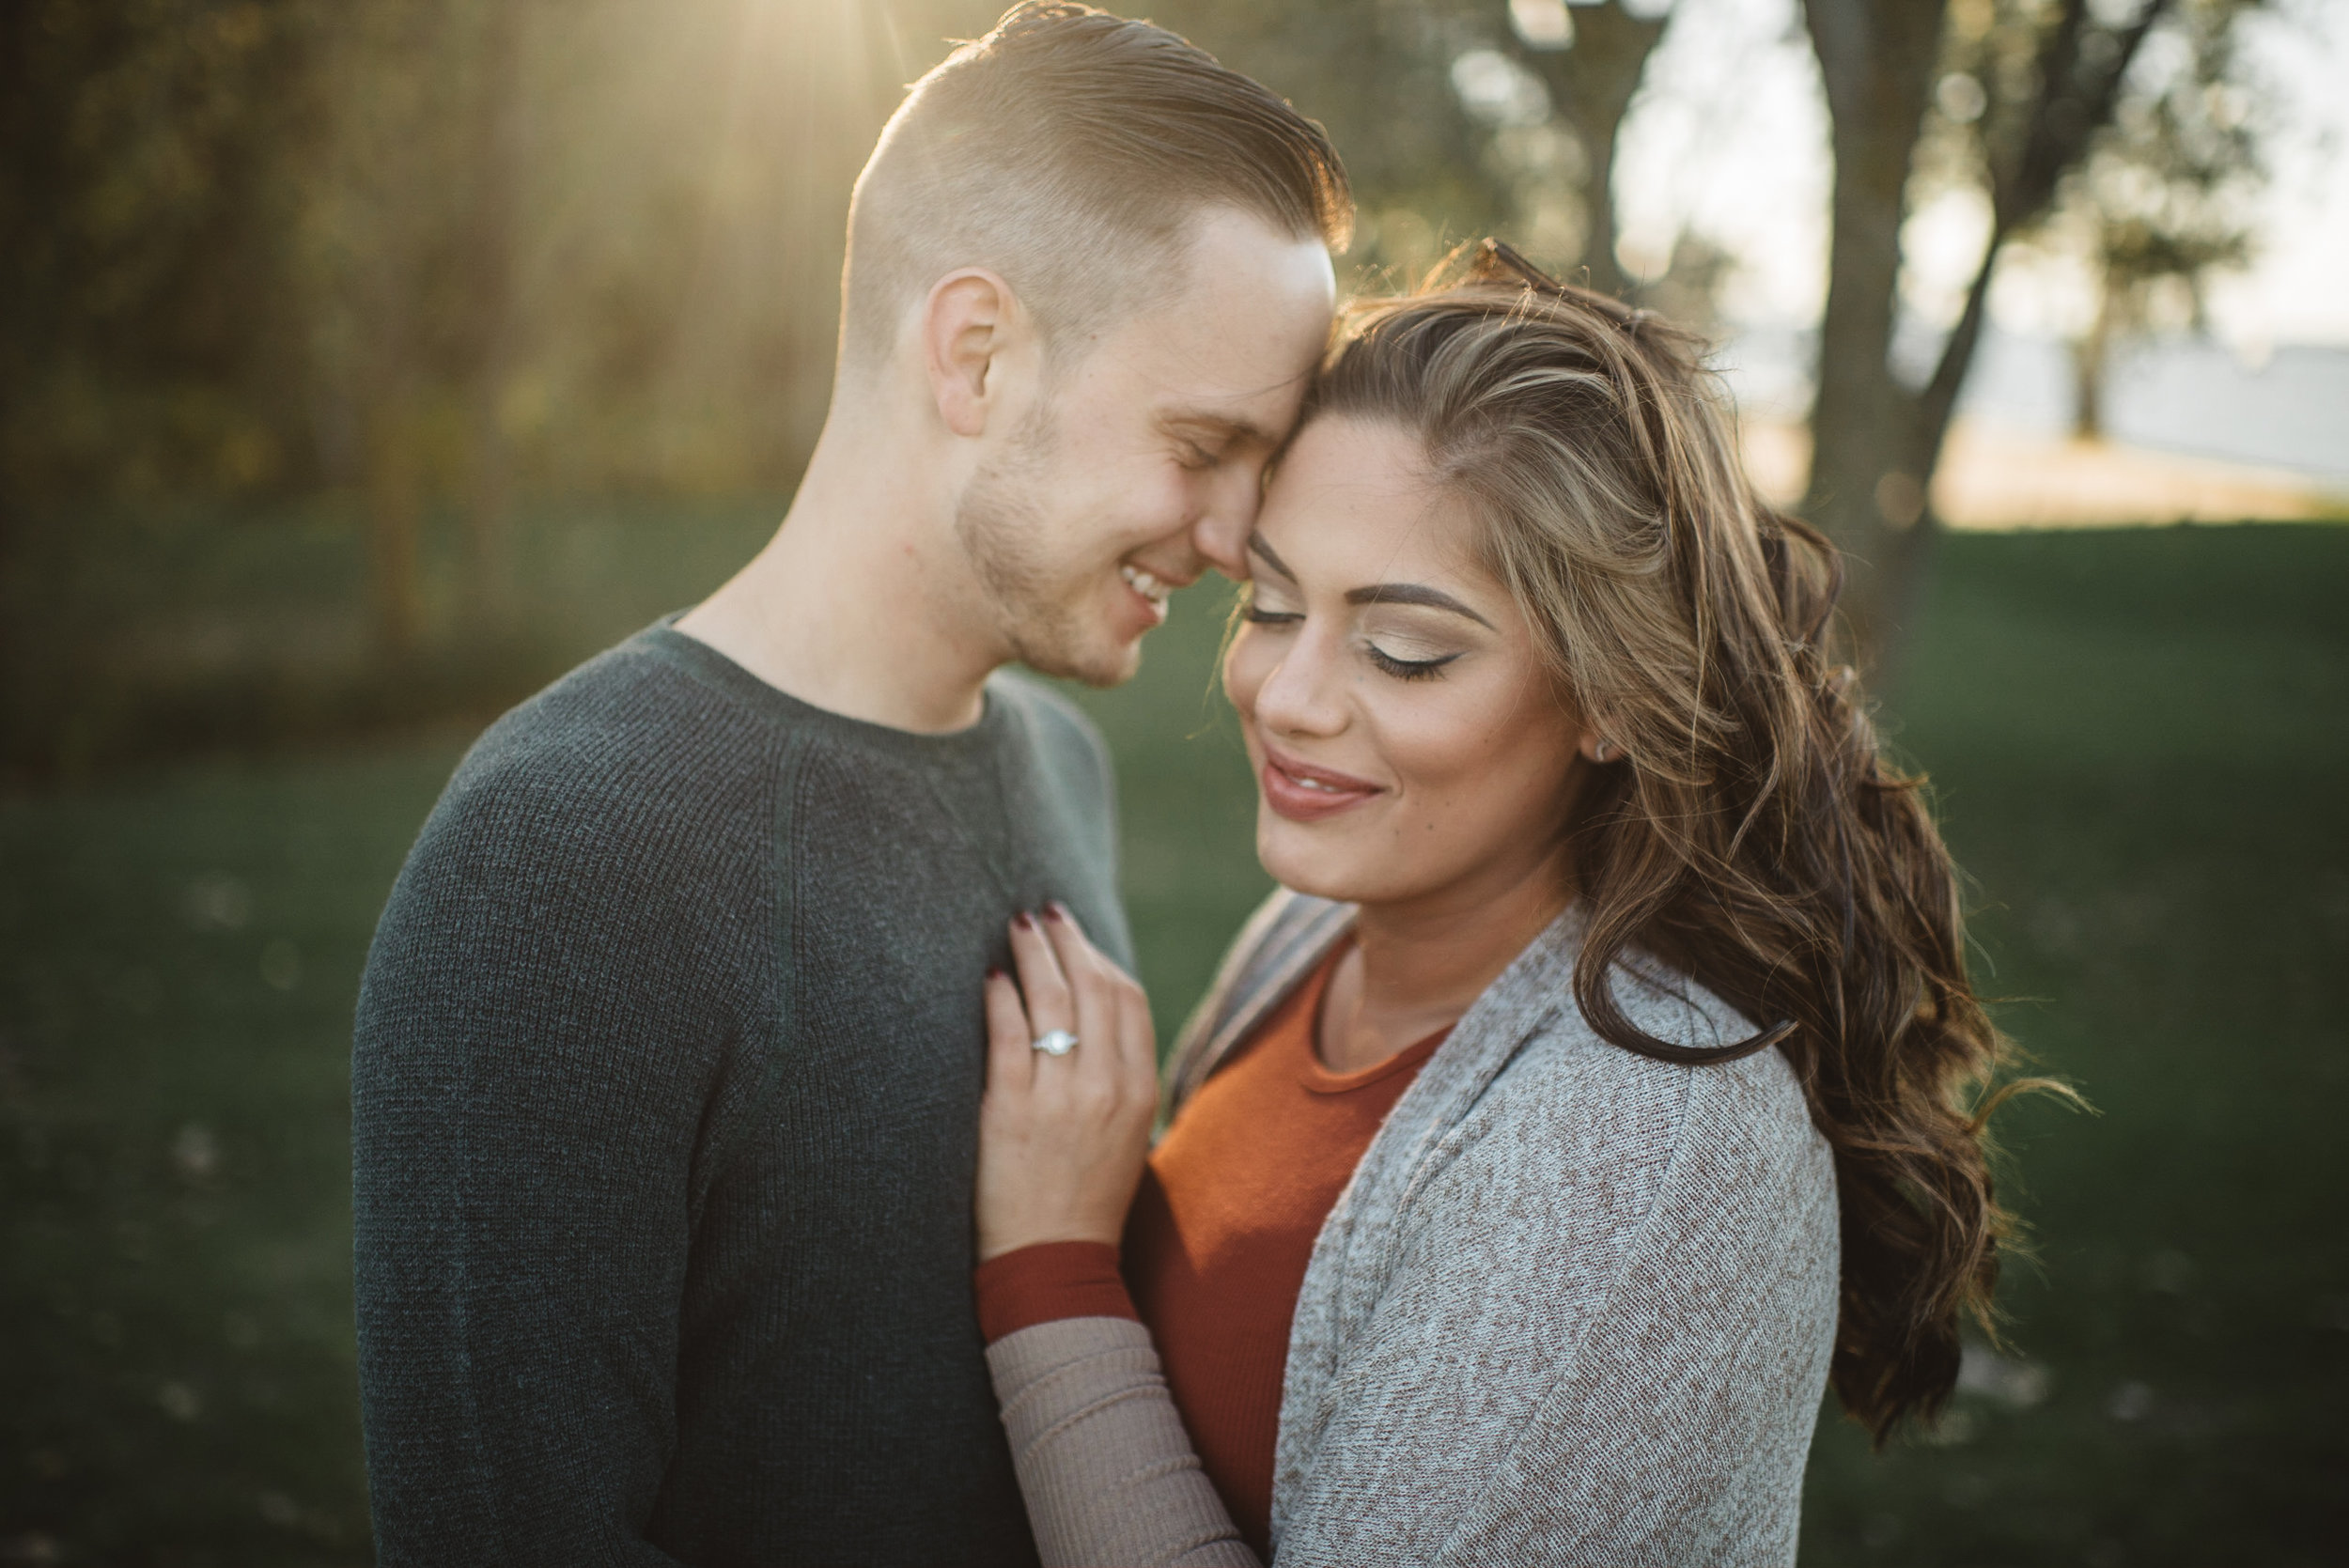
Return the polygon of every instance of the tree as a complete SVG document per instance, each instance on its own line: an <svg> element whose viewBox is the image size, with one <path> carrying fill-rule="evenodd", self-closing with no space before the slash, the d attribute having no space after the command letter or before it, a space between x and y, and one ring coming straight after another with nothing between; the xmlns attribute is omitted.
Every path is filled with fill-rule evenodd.
<svg viewBox="0 0 2349 1568"><path fill-rule="evenodd" d="M1527 5L1521 2L1510 8L1521 54L1540 77L1582 150L1583 176L1579 194L1585 216L1584 281L1596 291L1621 296L1628 287L1616 257L1617 227L1612 202L1612 179L1618 131L1669 19L1664 9L1635 16L1618 1L1573 8Z"/></svg>
<svg viewBox="0 0 2349 1568"><path fill-rule="evenodd" d="M1509 214L1516 193L1493 157L1492 128L1464 111L1452 68L1462 52L1496 44L1507 32L1503 0L1171 0L1146 13L1285 96L1304 114L1323 123L1343 157L1361 209L1356 240L1347 258L1365 287L1399 287L1446 244L1479 235Z"/></svg>
<svg viewBox="0 0 2349 1568"><path fill-rule="evenodd" d="M2103 438L2106 374L2120 345L2148 330L2201 325L2203 284L2210 272L2248 261L2252 246L2245 199L2264 178L2252 97L2237 80L2232 14L2203 6L2179 18L2190 66L2176 71L2164 88L2123 99L2112 125L2070 180L2049 227L2088 260L2097 298L2093 315L2073 346L2076 436L2088 441Z"/></svg>
<svg viewBox="0 0 2349 1568"><path fill-rule="evenodd" d="M2130 15L2108 19L2084 0L1805 0L1805 18L1823 73L1835 160L1830 275L1812 419L1813 462L1805 510L1843 545L1855 567L1848 606L1863 654L1879 659L1896 641L1926 567L1937 524L1930 506L1930 486L1960 389L1985 325L1990 285L2004 244L2044 221L2065 181L2115 118L2145 39L2175 11L2190 9L2224 26L2245 0L2142 0ZM1988 200L1990 230L1958 318L1923 386L1908 386L1890 362L1900 291L1901 231L1921 151L1931 153L1937 139L1955 147Z"/></svg>

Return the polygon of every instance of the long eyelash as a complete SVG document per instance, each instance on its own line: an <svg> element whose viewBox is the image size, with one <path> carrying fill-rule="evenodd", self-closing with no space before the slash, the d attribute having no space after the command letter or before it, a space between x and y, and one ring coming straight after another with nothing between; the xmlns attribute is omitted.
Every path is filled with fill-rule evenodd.
<svg viewBox="0 0 2349 1568"><path fill-rule="evenodd" d="M1251 623L1269 625L1296 623L1303 618L1300 613L1266 611L1257 609L1252 600L1242 608L1242 619Z"/></svg>
<svg viewBox="0 0 2349 1568"><path fill-rule="evenodd" d="M1457 653L1424 660L1407 660L1395 659L1372 644L1365 644L1365 648L1374 665L1387 675L1407 681L1438 678L1444 668L1459 657Z"/></svg>

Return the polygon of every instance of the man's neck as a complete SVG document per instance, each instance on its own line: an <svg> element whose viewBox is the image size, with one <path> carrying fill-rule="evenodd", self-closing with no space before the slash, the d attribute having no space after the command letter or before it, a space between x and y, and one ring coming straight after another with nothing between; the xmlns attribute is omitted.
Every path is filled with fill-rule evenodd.
<svg viewBox="0 0 2349 1568"><path fill-rule="evenodd" d="M678 621L677 629L710 645L772 686L817 707L870 722L922 733L954 732L978 721L986 678L1006 658L999 639L981 629L968 572L953 544L950 490L926 465L880 448L886 443L829 424L782 527L765 549L726 583Z"/></svg>

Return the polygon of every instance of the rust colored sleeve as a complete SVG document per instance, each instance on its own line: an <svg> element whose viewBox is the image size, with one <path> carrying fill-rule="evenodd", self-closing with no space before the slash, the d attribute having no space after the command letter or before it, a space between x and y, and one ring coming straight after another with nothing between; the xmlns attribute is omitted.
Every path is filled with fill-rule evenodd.
<svg viewBox="0 0 2349 1568"><path fill-rule="evenodd" d="M990 1344L1023 1328L1066 1318L1108 1317L1140 1321L1119 1270L1117 1250L1111 1244L1079 1241L1037 1244L1010 1251L980 1264L974 1271L978 1313L984 1338Z"/></svg>

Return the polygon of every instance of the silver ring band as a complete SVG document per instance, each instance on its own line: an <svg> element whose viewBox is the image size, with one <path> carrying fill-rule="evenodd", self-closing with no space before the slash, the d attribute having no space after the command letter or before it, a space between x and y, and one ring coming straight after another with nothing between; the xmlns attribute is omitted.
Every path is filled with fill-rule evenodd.
<svg viewBox="0 0 2349 1568"><path fill-rule="evenodd" d="M1064 1029L1054 1029L1032 1040L1032 1049L1055 1057L1065 1056L1076 1048L1080 1040L1075 1033Z"/></svg>

